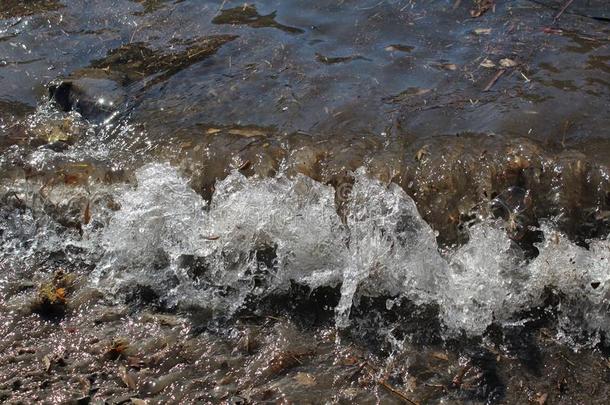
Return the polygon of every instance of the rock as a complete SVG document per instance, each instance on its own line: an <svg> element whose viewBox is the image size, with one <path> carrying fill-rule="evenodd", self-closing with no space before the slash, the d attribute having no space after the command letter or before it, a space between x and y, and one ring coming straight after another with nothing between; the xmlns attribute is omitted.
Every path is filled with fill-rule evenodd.
<svg viewBox="0 0 610 405"><path fill-rule="evenodd" d="M93 120L103 120L109 117L125 102L127 95L126 91L117 81L106 78L82 77L83 78L71 79L49 86L49 95L56 102L60 109L66 112L72 111L76 111L86 118Z"/></svg>

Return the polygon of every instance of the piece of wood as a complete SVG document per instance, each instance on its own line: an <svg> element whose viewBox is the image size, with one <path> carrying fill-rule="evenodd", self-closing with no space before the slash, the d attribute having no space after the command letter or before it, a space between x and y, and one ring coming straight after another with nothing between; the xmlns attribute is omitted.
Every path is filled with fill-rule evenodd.
<svg viewBox="0 0 610 405"><path fill-rule="evenodd" d="M378 383L384 388L405 402L410 404L413 405L419 405L419 403L414 401L410 399L403 393L398 390L383 380L378 380Z"/></svg>
<svg viewBox="0 0 610 405"><path fill-rule="evenodd" d="M483 90L483 92L486 92L490 90L498 80L505 72L505 69L500 69L492 78Z"/></svg>
<svg viewBox="0 0 610 405"><path fill-rule="evenodd" d="M566 10L573 2L575 0L567 0L564 4L563 6L554 18L553 22L555 23L561 16Z"/></svg>

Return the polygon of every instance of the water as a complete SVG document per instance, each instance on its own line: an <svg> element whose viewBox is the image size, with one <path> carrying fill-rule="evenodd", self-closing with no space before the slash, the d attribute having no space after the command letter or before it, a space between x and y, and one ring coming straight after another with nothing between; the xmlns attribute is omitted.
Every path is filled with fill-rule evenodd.
<svg viewBox="0 0 610 405"><path fill-rule="evenodd" d="M610 174L608 170L608 9L601 1L575 2L554 22L561 1L504 1L475 19L469 15L477 6L471 1L343 1L221 2L120 0L109 2L48 1L6 2L0 11L0 270L0 331L5 337L0 358L0 399L9 401L88 402L230 403L276 401L300 403L402 403L405 397L420 403L603 403L607 399L610 286Z"/></svg>

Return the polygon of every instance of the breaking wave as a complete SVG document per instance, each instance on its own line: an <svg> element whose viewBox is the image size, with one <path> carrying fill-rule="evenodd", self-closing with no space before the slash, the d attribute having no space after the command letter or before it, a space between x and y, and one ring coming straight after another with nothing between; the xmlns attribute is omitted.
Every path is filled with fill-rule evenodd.
<svg viewBox="0 0 610 405"><path fill-rule="evenodd" d="M119 295L141 287L150 289L169 306L189 308L195 306L230 315L251 299L286 292L293 282L313 289L324 286L340 287L341 298L335 310L337 326L344 328L350 325L350 312L362 297L399 297L421 305L436 305L448 336L464 332L469 335L480 335L493 323L518 322L517 314L544 305L545 293L550 290L562 300L558 306L561 332L568 339L583 333L596 337L610 330L610 244L608 240L592 240L587 248L576 245L553 227L552 222L542 224L543 241L536 246L540 254L531 260L508 236L503 221L483 218L469 228L469 242L449 250L438 247L435 232L421 217L413 200L397 185L383 183L370 177L363 168L356 171L351 189L338 192L305 176L268 178L246 177L236 171L218 183L209 205L169 164L150 164L137 172L137 186L118 195L121 207L97 235L93 230L87 238L100 244L103 253L94 273L95 283ZM336 198L344 200L345 210L337 210Z"/></svg>

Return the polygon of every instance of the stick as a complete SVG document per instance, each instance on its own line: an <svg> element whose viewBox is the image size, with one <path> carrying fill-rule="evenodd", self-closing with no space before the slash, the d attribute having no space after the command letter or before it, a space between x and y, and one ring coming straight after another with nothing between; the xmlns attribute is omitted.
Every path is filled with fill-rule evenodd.
<svg viewBox="0 0 610 405"><path fill-rule="evenodd" d="M574 0L567 0L563 6L554 18L553 22L555 23L569 6L572 4Z"/></svg>
<svg viewBox="0 0 610 405"><path fill-rule="evenodd" d="M369 372L371 377L380 385L384 388L404 401L412 405L421 405L415 401L408 398L405 394L393 387L381 378L376 378L374 374L378 370L366 361L366 360L360 365L360 369L365 368L369 368Z"/></svg>
<svg viewBox="0 0 610 405"><path fill-rule="evenodd" d="M414 405L419 405L419 403L412 400L407 397L406 395L394 388L386 382L382 380L378 380L378 383L387 390L401 399L407 403Z"/></svg>
<svg viewBox="0 0 610 405"><path fill-rule="evenodd" d="M486 86L483 90L483 92L486 92L490 90L498 80L505 72L505 69L500 69L494 76Z"/></svg>
<svg viewBox="0 0 610 405"><path fill-rule="evenodd" d="M452 386L457 388L461 386L464 378L466 374L472 368L472 364L469 360L464 366L452 380Z"/></svg>
<svg viewBox="0 0 610 405"><path fill-rule="evenodd" d="M215 15L213 16L215 17L220 14L224 7L227 1L228 0L223 0L223 1L217 11Z"/></svg>

